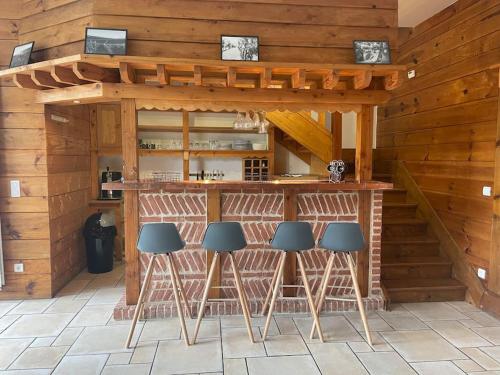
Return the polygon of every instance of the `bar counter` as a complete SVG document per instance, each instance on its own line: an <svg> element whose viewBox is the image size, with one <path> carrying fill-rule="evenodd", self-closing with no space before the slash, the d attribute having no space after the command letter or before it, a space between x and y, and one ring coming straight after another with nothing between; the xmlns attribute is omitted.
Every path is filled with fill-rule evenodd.
<svg viewBox="0 0 500 375"><path fill-rule="evenodd" d="M275 180L267 182L221 181L194 181L172 182L137 181L109 183L103 184L103 189L112 190L138 191L139 224L150 222L176 222L186 245L185 249L177 253L175 257L190 303L191 312L196 314L205 282L207 258L211 260L211 254L200 248L207 222L218 221L237 221L242 224L248 244L247 248L234 254L240 270L253 314L259 313L278 261L278 253L268 246L278 222L293 220L310 222L317 240L329 222L336 221L360 222L367 242L366 249L357 256L357 273L366 308L370 310L382 309L384 305L383 293L380 287L380 247L382 220L382 191L393 187L390 183L371 181L359 182L349 181L337 184L319 180ZM207 315L241 314L228 258L222 255L215 283L221 288L214 288L211 292L212 301L207 304ZM167 263L161 261L162 266L155 269L148 299L153 302L147 304L144 312L146 318L174 317L176 313L170 286ZM342 298L354 298L354 293L350 280L348 266L343 259L337 257L329 284L329 295ZM318 248L303 253L313 293L317 290L327 259L326 253ZM283 289L283 297L276 304L276 312L307 312L307 303L304 297L303 288L287 288ZM283 282L288 285L300 285L300 275L293 255L289 253ZM347 311L355 309L355 302L330 300L325 302L324 311ZM134 306L128 306L123 299L115 309L115 319L131 319ZM140 264L141 283L149 260L148 255L141 254L139 258Z"/></svg>

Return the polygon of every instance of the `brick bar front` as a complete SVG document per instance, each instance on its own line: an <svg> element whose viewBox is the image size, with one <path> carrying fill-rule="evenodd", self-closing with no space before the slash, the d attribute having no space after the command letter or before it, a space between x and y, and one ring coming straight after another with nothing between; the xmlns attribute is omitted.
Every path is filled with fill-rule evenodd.
<svg viewBox="0 0 500 375"><path fill-rule="evenodd" d="M266 296L280 254L268 245L278 224L286 219L285 204L289 188L280 186L236 186L220 187L220 217L222 221L237 221L242 224L248 245L246 249L234 253L250 303L252 313L258 313ZM175 254L175 260L190 303L191 313L196 314L205 284L207 271L206 252L200 247L207 222L207 188L185 186L152 187L139 193L139 215L141 224L153 222L175 222L186 245L185 249ZM326 190L320 185L311 187L303 186L299 189L294 189L294 210L297 220L311 223L316 240L329 223L337 221L357 222L360 215L359 208L368 206L371 219L368 238L369 266L368 295L363 299L367 310L383 309L384 301L380 285L380 273L382 210L382 189L368 190L369 204L362 206L358 203L363 190ZM160 255L160 265L154 269L153 277L144 312L146 318L159 318L177 315L166 259ZM233 276L228 257L222 254L221 261L221 286L228 287L220 290L221 299L207 303L206 315L229 315L242 313L237 297ZM337 254L329 286L328 296L355 298L348 267L343 256ZM327 252L317 248L303 253L306 271L314 294L317 290L327 259ZM289 313L308 311L303 288L297 288L297 298L280 298L276 305L276 312ZM327 300L323 311L331 312L356 310L355 302ZM123 298L114 310L115 319L131 319L135 306L127 306ZM140 254L142 283L150 255ZM296 284L301 285L300 270L296 270Z"/></svg>

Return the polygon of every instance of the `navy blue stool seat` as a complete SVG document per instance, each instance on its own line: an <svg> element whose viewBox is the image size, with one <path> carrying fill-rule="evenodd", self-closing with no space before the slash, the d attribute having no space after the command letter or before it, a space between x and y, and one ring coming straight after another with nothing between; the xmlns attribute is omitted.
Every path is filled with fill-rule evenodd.
<svg viewBox="0 0 500 375"><path fill-rule="evenodd" d="M355 269L355 265L352 253L357 252L364 251L365 247L365 240L359 223L345 222L335 222L329 224L325 230L322 237L319 241L319 247L329 251L330 255L316 296L317 313L319 314L326 299L326 292L328 288L328 283L333 267L335 254L343 255L346 258L355 292L358 307L364 327L368 343L371 347L372 342L361 295ZM335 300L350 301L353 299L330 297L327 299ZM314 322L310 335L311 340L314 336L316 325Z"/></svg>
<svg viewBox="0 0 500 375"><path fill-rule="evenodd" d="M316 307L314 304L310 287L302 258L301 252L315 248L315 242L311 226L308 222L288 221L279 224L270 243L273 248L281 251L280 258L272 279L271 285L262 308L262 315L264 315L269 303L269 309L263 333L263 340L266 339L273 312L280 288L287 285L282 285L282 280L286 259L287 252L295 252L308 302L315 324L318 328L320 340L323 342L323 337ZM288 287L297 287L289 285Z"/></svg>
<svg viewBox="0 0 500 375"><path fill-rule="evenodd" d="M233 252L243 249L247 246L243 230L240 223L236 222L213 222L208 224L203 238L202 247L206 250L215 252L210 266L204 291L201 304L199 310L192 343L196 342L197 337L204 312L215 271L217 260L221 253L226 253L230 260L232 268L239 299L242 309L250 341L255 342L250 321L251 316L248 302L248 298L244 289L241 277L234 258Z"/></svg>
<svg viewBox="0 0 500 375"><path fill-rule="evenodd" d="M189 340L180 300L182 299L188 315L191 318L187 296L185 292L173 257L173 253L184 248L185 244L181 237L174 223L147 223L142 226L139 235L137 245L138 250L143 253L152 253L147 269L145 277L134 313L132 323L126 343L126 347L129 349L137 321L144 311L145 296L151 282L154 266L159 255L166 255L172 286L174 290L174 296L182 331L186 344L189 345Z"/></svg>

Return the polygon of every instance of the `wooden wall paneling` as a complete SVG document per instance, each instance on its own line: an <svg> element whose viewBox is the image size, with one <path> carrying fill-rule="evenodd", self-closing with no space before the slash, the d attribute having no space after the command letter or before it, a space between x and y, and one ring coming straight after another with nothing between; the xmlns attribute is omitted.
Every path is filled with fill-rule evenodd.
<svg viewBox="0 0 500 375"><path fill-rule="evenodd" d="M221 221L221 195L220 191L216 190L207 190L207 225L212 222L217 222ZM209 298L213 299L217 299L221 297L221 289L220 289L222 277L221 259L220 255L217 259L213 278L212 283L212 289L209 290ZM215 252L211 251L206 251L206 272L208 276L210 266L215 255Z"/></svg>
<svg viewBox="0 0 500 375"><path fill-rule="evenodd" d="M372 162L373 130L373 106L362 105L362 112L357 114L356 131L356 144L355 167L355 178L357 182L371 180L372 176Z"/></svg>
<svg viewBox="0 0 500 375"><path fill-rule="evenodd" d="M90 183L91 199L98 199L100 194L99 177L98 152L98 135L97 126L98 128L97 119L97 105L89 105L90 117Z"/></svg>
<svg viewBox="0 0 500 375"><path fill-rule="evenodd" d="M183 110L182 119L182 131L183 149L188 150L190 149L189 130L190 123L189 112ZM183 180L189 180L189 167L190 163L189 158L189 152L184 151L183 156Z"/></svg>
<svg viewBox="0 0 500 375"><path fill-rule="evenodd" d="M297 191L291 189L287 189L284 193L284 221L297 221ZM297 264L296 253L292 252L287 252L285 262L285 267L283 275L283 285L295 285L297 280ZM297 288L289 287L290 288L284 287L283 290L283 297L293 297L297 295Z"/></svg>
<svg viewBox="0 0 500 375"><path fill-rule="evenodd" d="M342 112L333 112L331 115L331 122L332 144L332 160L342 160Z"/></svg>
<svg viewBox="0 0 500 375"><path fill-rule="evenodd" d="M97 147L99 152L115 153L118 154L121 152L122 144L122 138L120 109L120 105L110 104L97 104Z"/></svg>
<svg viewBox="0 0 500 375"><path fill-rule="evenodd" d="M140 288L140 270L139 253L136 247L139 226L138 191L124 191L124 216L125 256L126 268L125 273L126 303L129 305L135 305L138 299ZM137 116L135 99L122 99L121 104L121 120L122 140L123 162L123 176L126 181L133 180L137 180L139 176L139 171L137 145Z"/></svg>

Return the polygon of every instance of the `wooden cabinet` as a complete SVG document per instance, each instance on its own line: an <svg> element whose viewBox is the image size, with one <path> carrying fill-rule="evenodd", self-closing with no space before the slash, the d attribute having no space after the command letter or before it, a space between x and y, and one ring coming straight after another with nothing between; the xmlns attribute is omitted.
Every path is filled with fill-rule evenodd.
<svg viewBox="0 0 500 375"><path fill-rule="evenodd" d="M97 147L99 155L106 155L121 154L122 143L121 138L121 130L120 107L119 105L105 104L97 104Z"/></svg>

